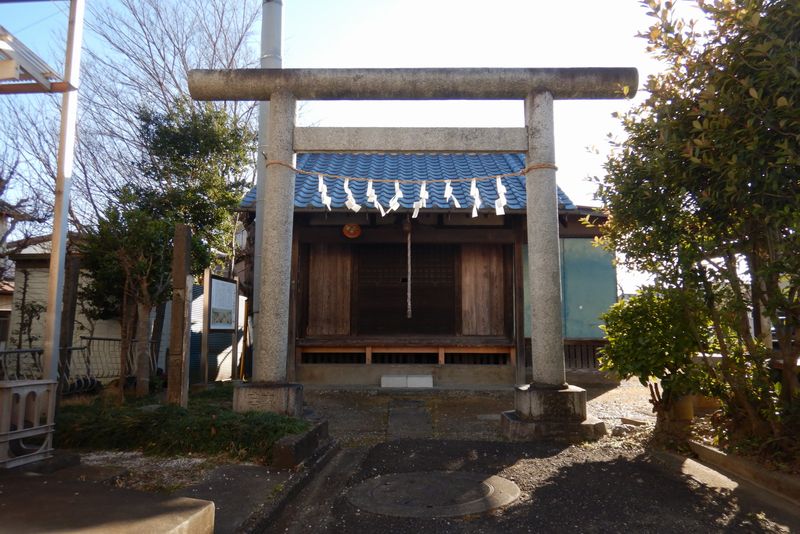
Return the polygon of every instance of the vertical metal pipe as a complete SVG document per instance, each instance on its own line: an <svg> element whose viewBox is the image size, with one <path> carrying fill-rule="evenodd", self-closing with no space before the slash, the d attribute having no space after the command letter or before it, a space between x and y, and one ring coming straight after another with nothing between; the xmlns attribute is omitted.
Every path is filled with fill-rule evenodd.
<svg viewBox="0 0 800 534"><path fill-rule="evenodd" d="M208 384L209 380L209 368L208 364L209 354L209 331L210 327L211 287L212 281L210 268L205 268L203 275L203 317L201 341L200 368L200 375L203 384Z"/></svg>
<svg viewBox="0 0 800 534"><path fill-rule="evenodd" d="M290 168L278 165L272 165L267 168L265 184L265 215L262 236L262 250L270 251L262 257L260 302L261 310L255 324L259 341L254 352L253 369L253 380L259 382L286 382L287 369L289 321L295 173ZM280 92L272 95L269 123L269 134L270 142L267 154L269 160L290 163L293 157L293 136L295 123L296 103L294 96L289 93Z"/></svg>
<svg viewBox="0 0 800 534"><path fill-rule="evenodd" d="M558 219L558 202L555 169L543 168L529 171L526 176L527 206L527 221L530 293L532 324L532 374L534 384L557 386L565 385L565 371L563 347L561 279ZM553 98L549 92L539 92L528 96L525 101L525 116L528 141L527 164L553 164L555 159L553 112Z"/></svg>
<svg viewBox="0 0 800 534"><path fill-rule="evenodd" d="M265 218L266 162L264 155L267 151L269 142L268 131L268 124L270 105L270 101L260 101L258 115L258 145L256 161L256 182L257 190L254 251L253 295L252 306L254 317L254 324L258 324L258 315L260 311L260 291L261 275L263 222ZM265 68L282 68L281 48L282 0L264 0L262 7L261 50L260 67ZM258 348L258 332L253 332L254 353Z"/></svg>
<svg viewBox="0 0 800 534"><path fill-rule="evenodd" d="M44 332L44 379L57 379L58 371L62 302L66 248L68 233L68 215L75 146L80 57L83 30L84 8L84 0L71 0L67 40L64 81L70 89L63 94L54 204L54 213L48 287L48 300Z"/></svg>

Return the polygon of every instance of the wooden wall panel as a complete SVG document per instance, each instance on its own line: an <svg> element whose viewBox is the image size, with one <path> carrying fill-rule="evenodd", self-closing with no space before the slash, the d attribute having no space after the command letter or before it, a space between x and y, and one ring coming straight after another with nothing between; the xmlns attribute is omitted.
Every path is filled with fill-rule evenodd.
<svg viewBox="0 0 800 534"><path fill-rule="evenodd" d="M348 335L350 331L350 312L352 257L350 247L345 245L314 244L310 246L308 294L308 320L307 335Z"/></svg>
<svg viewBox="0 0 800 534"><path fill-rule="evenodd" d="M461 287L462 335L504 335L505 331L504 313L505 309L503 256L502 245L474 245L464 244L461 253Z"/></svg>

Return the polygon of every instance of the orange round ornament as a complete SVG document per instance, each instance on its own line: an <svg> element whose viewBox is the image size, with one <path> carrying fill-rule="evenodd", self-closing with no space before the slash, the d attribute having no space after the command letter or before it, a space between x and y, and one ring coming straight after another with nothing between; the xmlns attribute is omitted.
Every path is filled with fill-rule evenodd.
<svg viewBox="0 0 800 534"><path fill-rule="evenodd" d="M342 232L345 237L352 239L358 238L361 234L362 230L359 224L345 224L342 228Z"/></svg>

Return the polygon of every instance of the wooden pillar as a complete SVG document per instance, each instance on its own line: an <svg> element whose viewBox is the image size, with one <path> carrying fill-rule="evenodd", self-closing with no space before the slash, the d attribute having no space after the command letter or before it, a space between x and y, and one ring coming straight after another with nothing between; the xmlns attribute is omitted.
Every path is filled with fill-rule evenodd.
<svg viewBox="0 0 800 534"><path fill-rule="evenodd" d="M207 385L209 381L208 357L209 353L209 334L210 324L209 320L210 312L211 280L211 272L209 268L205 268L203 275L203 317L201 339L200 370L200 374L202 383Z"/></svg>
<svg viewBox="0 0 800 534"><path fill-rule="evenodd" d="M232 381L237 379L237 368L238 370L237 358L239 353L238 349L239 341L239 322L241 318L239 303L239 278L235 276L233 279L235 284L234 321L234 328L232 333L231 346L231 356L230 377ZM245 316L245 323L247 319L247 316Z"/></svg>
<svg viewBox="0 0 800 534"><path fill-rule="evenodd" d="M300 276L299 267L299 251L300 245L296 235L294 235L292 240L291 255L291 279L290 296L289 319L287 338L287 350L288 356L286 374L288 381L294 381L296 377L297 354L295 341L297 336L298 312L298 288Z"/></svg>
<svg viewBox="0 0 800 534"><path fill-rule="evenodd" d="M514 336L516 355L515 380L517 385L528 383L525 343L524 302L523 247L524 228L521 220L514 220L513 278L514 276L513 290L514 314Z"/></svg>
<svg viewBox="0 0 800 534"><path fill-rule="evenodd" d="M168 375L168 403L177 404L185 408L188 403L190 325L191 315L192 281L190 266L190 253L191 233L189 227L184 224L177 224L175 231L172 267L173 289L170 331L169 354L167 369Z"/></svg>

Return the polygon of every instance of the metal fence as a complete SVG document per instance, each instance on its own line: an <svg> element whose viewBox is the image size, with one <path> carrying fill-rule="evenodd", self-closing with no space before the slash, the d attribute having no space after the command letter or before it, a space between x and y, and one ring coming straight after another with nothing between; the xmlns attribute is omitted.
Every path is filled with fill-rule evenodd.
<svg viewBox="0 0 800 534"><path fill-rule="evenodd" d="M599 350L606 345L606 340L565 340L564 344L565 362L565 367L569 369L599 369L598 361Z"/></svg>
<svg viewBox="0 0 800 534"><path fill-rule="evenodd" d="M121 338L90 337L81 336L81 345L66 348L68 356L66 365L59 364L59 379L62 394L82 393L94 391L123 375L127 378L136 376L136 353L138 342L134 339L126 356L125 373L120 373ZM39 348L0 350L0 380L16 381L23 380L38 380L43 378L44 374L42 365L43 349ZM156 374L157 366L156 344L150 341L150 375Z"/></svg>
<svg viewBox="0 0 800 534"><path fill-rule="evenodd" d="M25 380L36 380L42 378L42 363L43 349L39 348L30 348L26 349L18 349L4 350L0 351L0 380L16 381Z"/></svg>

